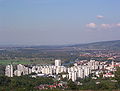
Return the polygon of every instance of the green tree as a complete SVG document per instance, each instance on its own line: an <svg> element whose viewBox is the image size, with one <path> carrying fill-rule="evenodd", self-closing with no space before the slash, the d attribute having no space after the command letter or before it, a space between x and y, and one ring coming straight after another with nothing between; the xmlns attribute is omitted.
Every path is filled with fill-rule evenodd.
<svg viewBox="0 0 120 91"><path fill-rule="evenodd" d="M116 72L115 73L115 78L117 81L117 88L120 88L120 67L118 67Z"/></svg>
<svg viewBox="0 0 120 91"><path fill-rule="evenodd" d="M0 86L4 86L8 85L11 81L12 80L8 77L2 76L0 76Z"/></svg>
<svg viewBox="0 0 120 91"><path fill-rule="evenodd" d="M69 80L67 86L68 84L68 88L72 90L76 90L77 89L77 85L71 80Z"/></svg>

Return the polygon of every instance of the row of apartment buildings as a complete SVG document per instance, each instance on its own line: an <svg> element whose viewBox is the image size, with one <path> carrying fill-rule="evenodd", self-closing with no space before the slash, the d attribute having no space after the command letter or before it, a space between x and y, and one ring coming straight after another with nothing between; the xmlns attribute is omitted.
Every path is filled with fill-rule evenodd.
<svg viewBox="0 0 120 91"><path fill-rule="evenodd" d="M55 60L55 65L43 65L45 66L37 65L29 67L21 64L18 64L16 68L17 69L13 69L13 65L11 64L6 66L5 73L6 76L11 77L16 76L27 75L32 73L36 73L38 76L49 75L55 77L55 76L59 76L61 74L63 78L67 78L73 80L71 81L75 81L79 78L82 78L89 77L90 74L94 74L99 77L99 73L102 73L103 71L103 70L107 72L105 73L108 73L112 71L115 71L115 67L116 63L118 66L120 63L117 63L113 61L110 63L103 62L92 60L89 61L85 60L79 61L81 62L80 64L74 63L74 66L70 67L62 66L61 64L61 60ZM106 76L105 74L104 76Z"/></svg>

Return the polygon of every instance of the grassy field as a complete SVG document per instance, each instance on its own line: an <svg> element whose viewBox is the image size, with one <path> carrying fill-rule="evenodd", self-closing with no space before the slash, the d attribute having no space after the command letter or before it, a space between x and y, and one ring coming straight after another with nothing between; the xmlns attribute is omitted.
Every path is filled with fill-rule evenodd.
<svg viewBox="0 0 120 91"><path fill-rule="evenodd" d="M27 60L0 60L0 65L3 65L12 64L10 63L15 64L53 64L54 62L53 61L43 60L37 60L33 61Z"/></svg>

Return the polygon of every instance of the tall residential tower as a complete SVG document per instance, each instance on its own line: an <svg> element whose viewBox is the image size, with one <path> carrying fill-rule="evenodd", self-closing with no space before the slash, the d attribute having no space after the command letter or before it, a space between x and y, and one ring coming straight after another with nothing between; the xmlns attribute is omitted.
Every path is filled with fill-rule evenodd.
<svg viewBox="0 0 120 91"><path fill-rule="evenodd" d="M55 60L55 66L61 66L61 60Z"/></svg>
<svg viewBox="0 0 120 91"><path fill-rule="evenodd" d="M5 71L5 76L12 77L13 77L13 66L11 65L7 65Z"/></svg>

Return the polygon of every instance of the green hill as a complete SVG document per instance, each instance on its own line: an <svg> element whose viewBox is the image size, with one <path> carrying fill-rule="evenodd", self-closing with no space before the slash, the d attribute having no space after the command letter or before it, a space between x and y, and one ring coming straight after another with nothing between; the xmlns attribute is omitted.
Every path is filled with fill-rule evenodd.
<svg viewBox="0 0 120 91"><path fill-rule="evenodd" d="M80 44L70 46L72 47L82 48L91 49L109 49L120 50L120 40L116 40L112 41L107 41L97 42L85 44Z"/></svg>

